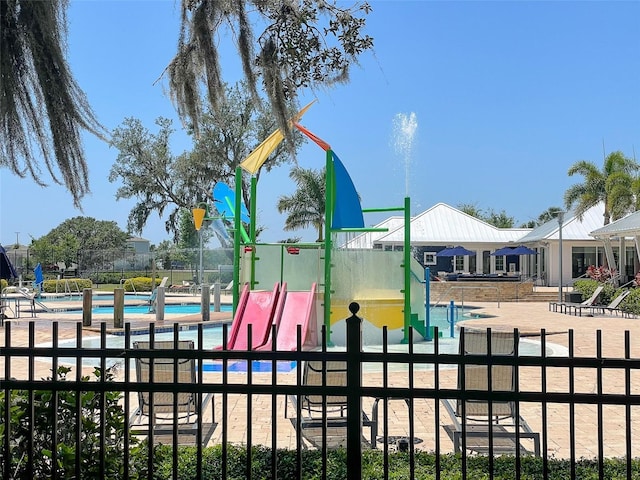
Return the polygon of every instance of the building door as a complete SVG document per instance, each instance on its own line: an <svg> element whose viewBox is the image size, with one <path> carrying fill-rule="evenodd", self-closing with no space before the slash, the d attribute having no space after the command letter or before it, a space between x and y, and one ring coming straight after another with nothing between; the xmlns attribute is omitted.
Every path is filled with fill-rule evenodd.
<svg viewBox="0 0 640 480"><path fill-rule="evenodd" d="M490 251L486 250L482 252L482 273L485 274L490 274L491 272L491 262Z"/></svg>

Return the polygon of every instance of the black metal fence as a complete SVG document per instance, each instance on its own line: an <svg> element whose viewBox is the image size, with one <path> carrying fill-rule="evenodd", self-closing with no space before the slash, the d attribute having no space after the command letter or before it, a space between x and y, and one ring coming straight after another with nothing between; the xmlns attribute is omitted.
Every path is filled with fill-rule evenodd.
<svg viewBox="0 0 640 480"><path fill-rule="evenodd" d="M523 354L517 331L512 332L512 349L504 352L494 341L499 332L486 331L485 352L466 351L469 333L462 330L459 345L448 351L437 335L428 353L410 342L401 349L384 343L378 349L361 348L360 321L354 316L347 321L347 347L341 351L325 347L316 351L234 351L201 348L209 326L200 324L192 340L195 347L177 348L186 331L175 325L172 334L175 348L154 348L161 331L151 327L146 338L153 347L136 345L136 336L127 325L117 346L112 346L104 323L96 346L82 346L87 337L80 324L70 330L63 323L51 322L51 343L37 345L36 322L30 322L26 342L12 343L13 322L5 322L5 341L0 356L3 370L0 403L2 418L1 478L308 478L305 450L320 452L319 478L329 478L336 459L328 460L334 447L345 447L346 478L363 478L371 450L383 457L378 478L390 478L392 466L404 462L408 478L420 478L422 453L428 452L434 479L444 475L444 458L455 458L462 478L473 478L469 463L479 456L486 458L485 474L493 479L501 455L513 456L512 478L520 478L532 458L539 463L538 478L554 478L554 462L562 460L567 477L577 478L581 459L590 458L597 478L607 478L606 459L617 459L622 469L622 478L637 478L640 428L635 418L640 399L638 379L640 360L631 357L632 341L627 331L621 358L602 357L602 332L596 332L596 354L589 357L575 357L573 332L567 332L567 349L562 356L551 356L546 331L540 331L538 353ZM293 452L291 469L282 474L284 452ZM319 365L320 379L313 381L308 365ZM268 470L254 471L266 454ZM184 458L181 447L189 443L192 453ZM237 473L238 451L242 458L241 474ZM228 332L224 327L221 344L226 345ZM211 462L212 445L219 461Z"/></svg>

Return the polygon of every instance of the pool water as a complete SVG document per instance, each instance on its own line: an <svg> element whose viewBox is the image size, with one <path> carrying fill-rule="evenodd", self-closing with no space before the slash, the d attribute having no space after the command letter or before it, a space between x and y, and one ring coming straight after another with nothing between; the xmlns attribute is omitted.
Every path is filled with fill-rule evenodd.
<svg viewBox="0 0 640 480"><path fill-rule="evenodd" d="M72 292L74 293L58 294L43 294L40 300L47 302L59 302L61 303L69 301L75 301L82 300L83 296L82 292ZM140 293L135 294L133 293L125 293L124 300L131 300L148 301L151 294L149 293L144 294ZM113 302L114 295L109 293L94 293L92 297L93 301L99 301L104 300Z"/></svg>
<svg viewBox="0 0 640 480"><path fill-rule="evenodd" d="M201 312L201 305L199 304L165 304L164 312L170 314L182 314L186 315L191 314L196 314ZM124 314L146 314L153 313L150 309L149 305L138 305L134 306L124 306ZM92 308L92 314L113 314L114 310L112 306L101 306ZM232 312L232 306L228 304L222 304L219 311L226 312ZM209 311L213 312L215 310L212 304Z"/></svg>
<svg viewBox="0 0 640 480"><path fill-rule="evenodd" d="M203 331L203 350L212 350L222 345L223 341L223 326L204 326ZM125 348L125 335L105 335L106 348ZM195 349L198 349L198 329L184 329L179 331L179 340L193 340ZM227 365L227 372L247 372L247 362L243 360L228 360ZM271 372L273 364L271 361L252 361L252 368L253 372ZM101 337L87 337L82 339L82 347L89 349L99 349L101 345ZM203 371L218 372L223 370L223 362L214 360L203 363ZM277 361L277 371L288 372L295 368L296 361ZM162 331L154 335L155 341L174 341L174 331ZM149 341L149 334L131 334L130 342L131 346L137 341ZM83 366L96 366L100 365L100 358L83 358ZM60 348L76 348L78 342L74 339L58 343ZM105 362L108 367L118 364L123 365L122 359L110 358ZM75 364L75 358L61 357L59 363Z"/></svg>
<svg viewBox="0 0 640 480"><path fill-rule="evenodd" d="M203 350L211 350L222 345L222 337L223 327L219 325L212 325L203 327ZM519 345L519 352L521 356L540 356L540 342L522 338ZM440 338L438 342L439 352L443 354L454 354L458 352L458 338ZM106 335L106 348L124 348L125 342L125 335ZM185 328L179 331L179 340L193 340L195 348L198 349L198 332L196 328L189 329ZM418 353L434 353L434 342L422 341L413 343L413 352ZM227 364L227 372L247 372L247 362L243 360L229 360ZM252 361L252 368L253 372L272 372L272 361ZM547 343L546 356L567 356L566 349L559 345ZM223 365L221 361L213 360L207 360L203 365L203 370L209 372L217 372L222 371ZM99 349L101 345L101 337L85 337L82 342L83 348ZM287 372L296 368L296 361L278 361L276 371ZM408 344L390 344L386 350L390 353L408 353ZM173 331L155 332L155 341L171 341L175 338ZM382 371L382 363L368 363L363 365L364 371ZM364 345L362 351L378 353L384 351L381 345ZM96 366L100 365L100 358L83 358L83 366ZM131 336L130 342L143 341L149 341L149 334L137 334ZM389 369L393 371L407 370L407 364L389 363ZM58 343L61 348L76 348L76 339ZM433 364L427 363L422 364L416 363L413 368L419 370L433 370ZM112 358L107 360L107 366L118 364L122 365L122 359ZM75 359L60 357L60 363L75 364ZM441 368L455 368L457 365L441 365ZM332 350L343 350L338 347Z"/></svg>

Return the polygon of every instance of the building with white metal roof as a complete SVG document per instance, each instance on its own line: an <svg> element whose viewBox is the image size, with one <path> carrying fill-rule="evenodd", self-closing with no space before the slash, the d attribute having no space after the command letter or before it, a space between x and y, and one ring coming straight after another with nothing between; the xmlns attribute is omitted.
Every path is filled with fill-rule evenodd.
<svg viewBox="0 0 640 480"><path fill-rule="evenodd" d="M628 280L632 273L637 270L638 261L637 260L640 256L640 212L634 212L623 218L615 221L607 225L594 230L589 234L594 238L603 242L608 265L613 266L617 271L621 271L627 277L622 280ZM624 253L624 258L620 258L620 252ZM631 247L626 244L630 240ZM614 241L617 241L618 245L614 246ZM626 266L620 269L620 265Z"/></svg>
<svg viewBox="0 0 640 480"><path fill-rule="evenodd" d="M523 228L498 228L446 204L439 203L411 219L411 245L424 267L428 266L434 271L488 274L518 272L536 279L546 285L558 285L560 278L560 224L556 218L533 229ZM562 224L562 283L570 285L578 278L582 277L589 265L603 265L604 248L590 233L602 226L604 210L603 203L590 208L580 219L572 212L564 212ZM374 228L387 228L389 232L366 232L346 241L343 248L368 248L390 250L402 249L404 242L403 217L391 217ZM506 246L526 245L539 253L527 257L505 256L492 256L493 252ZM476 253L469 256L449 258L438 257L437 253L445 248L460 245ZM638 230L640 233L640 217L638 217Z"/></svg>

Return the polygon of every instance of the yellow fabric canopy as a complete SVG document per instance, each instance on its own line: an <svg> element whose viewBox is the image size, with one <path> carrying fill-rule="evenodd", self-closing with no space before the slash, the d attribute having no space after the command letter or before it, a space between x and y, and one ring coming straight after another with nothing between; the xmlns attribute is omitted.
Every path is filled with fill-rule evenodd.
<svg viewBox="0 0 640 480"><path fill-rule="evenodd" d="M268 157L284 138L284 136L281 129L277 129L272 133L244 160L240 163L240 167L254 176L267 159ZM303 108L291 119L290 123L297 123L315 101L315 100L308 104Z"/></svg>

